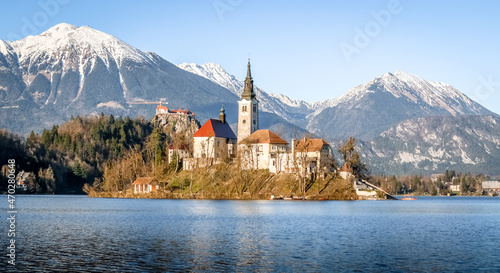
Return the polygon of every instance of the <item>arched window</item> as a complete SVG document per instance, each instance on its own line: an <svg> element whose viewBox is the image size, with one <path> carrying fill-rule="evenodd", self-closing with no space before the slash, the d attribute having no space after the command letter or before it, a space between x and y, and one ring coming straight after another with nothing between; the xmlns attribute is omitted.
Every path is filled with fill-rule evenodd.
<svg viewBox="0 0 500 273"><path fill-rule="evenodd" d="M246 122L246 120L244 118L242 122L244 125Z"/></svg>

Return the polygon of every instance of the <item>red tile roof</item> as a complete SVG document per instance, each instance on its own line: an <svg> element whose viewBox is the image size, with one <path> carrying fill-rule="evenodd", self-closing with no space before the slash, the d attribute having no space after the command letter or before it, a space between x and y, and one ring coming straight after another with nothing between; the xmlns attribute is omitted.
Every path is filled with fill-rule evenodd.
<svg viewBox="0 0 500 273"><path fill-rule="evenodd" d="M154 178L152 177L140 177L136 179L133 183L133 185L146 185L151 184L154 180Z"/></svg>
<svg viewBox="0 0 500 273"><path fill-rule="evenodd" d="M162 109L168 112L168 107L160 105L159 106L158 105L156 109Z"/></svg>
<svg viewBox="0 0 500 273"><path fill-rule="evenodd" d="M301 139L296 145L295 150L300 152L305 150L309 152L320 151L324 145L328 145L329 144L322 139Z"/></svg>
<svg viewBox="0 0 500 273"><path fill-rule="evenodd" d="M218 137L232 139L236 139L237 137L236 136L230 127L229 124L225 123L217 119L210 119L192 136L195 137Z"/></svg>
<svg viewBox="0 0 500 273"><path fill-rule="evenodd" d="M240 142L241 143L251 143L249 144L256 143L260 143L281 144L288 144L288 142L287 142L280 137L269 130L265 129L267 130L258 130L245 139Z"/></svg>
<svg viewBox="0 0 500 273"><path fill-rule="evenodd" d="M180 108L177 110L171 110L168 112L174 113L189 114L193 114L190 110L186 109L184 110Z"/></svg>

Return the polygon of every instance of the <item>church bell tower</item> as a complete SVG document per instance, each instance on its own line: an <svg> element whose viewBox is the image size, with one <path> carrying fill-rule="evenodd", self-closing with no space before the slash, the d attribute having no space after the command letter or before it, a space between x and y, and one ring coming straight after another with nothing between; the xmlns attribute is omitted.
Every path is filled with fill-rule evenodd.
<svg viewBox="0 0 500 273"><path fill-rule="evenodd" d="M256 99L256 95L254 91L253 80L251 75L250 62L250 58L248 61L247 74L246 78L244 82L244 91L241 96L241 100L238 101L239 108L238 113L238 142L243 140L259 129L258 108L258 100Z"/></svg>

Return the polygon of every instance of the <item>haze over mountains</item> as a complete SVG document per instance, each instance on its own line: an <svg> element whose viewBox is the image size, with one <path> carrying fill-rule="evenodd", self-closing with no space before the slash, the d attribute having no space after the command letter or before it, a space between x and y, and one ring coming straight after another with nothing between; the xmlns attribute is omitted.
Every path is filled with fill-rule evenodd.
<svg viewBox="0 0 500 273"><path fill-rule="evenodd" d="M66 120L72 115L98 114L102 111L107 114L151 117L154 113L154 105L129 104L130 102L155 101L165 98L169 107L188 108L193 111L200 122L217 116L222 103L225 107L229 123L235 123L237 118L237 103L244 83L215 63L201 65L184 63L176 66L154 53L140 51L115 37L86 26L78 27L67 24L60 24L39 35L12 42L0 40L0 128L26 134L32 130L39 131ZM308 131L334 143L352 136L362 139L361 146L374 170L381 172L402 173L418 172L431 173L457 166L500 173L498 167L500 162L499 117L447 84L426 81L416 76L399 71L393 74L387 73L367 83L353 88L339 98L317 102L293 100L283 95L268 93L258 87L256 91L261 110L260 121L261 126L282 134L285 138L300 137ZM431 134L439 141L429 142ZM463 145L451 145L461 139ZM424 132L414 128L425 128Z"/></svg>

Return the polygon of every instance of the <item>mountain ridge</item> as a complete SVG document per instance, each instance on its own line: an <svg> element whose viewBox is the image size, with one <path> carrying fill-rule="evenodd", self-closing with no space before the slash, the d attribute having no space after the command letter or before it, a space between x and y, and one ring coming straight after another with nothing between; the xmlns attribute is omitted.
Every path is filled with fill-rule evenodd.
<svg viewBox="0 0 500 273"><path fill-rule="evenodd" d="M444 116L422 117L414 119L406 120L388 129L378 136L368 141L361 141L360 148L363 156L370 164L371 169L374 173L390 175L417 174L424 174L428 175L446 170L461 170L462 172L483 173L494 175L500 175L500 117L491 115L478 115L474 116Z"/></svg>
<svg viewBox="0 0 500 273"><path fill-rule="evenodd" d="M306 129L318 135L329 135L336 139L354 136L367 139L376 136L391 126L405 120L424 116L491 115L496 115L451 86L443 83L426 81L417 76L400 71L394 74L387 73L366 83L352 88L346 93L332 102L332 106L325 109L311 119ZM353 128L352 124L359 124Z"/></svg>

